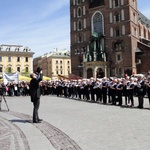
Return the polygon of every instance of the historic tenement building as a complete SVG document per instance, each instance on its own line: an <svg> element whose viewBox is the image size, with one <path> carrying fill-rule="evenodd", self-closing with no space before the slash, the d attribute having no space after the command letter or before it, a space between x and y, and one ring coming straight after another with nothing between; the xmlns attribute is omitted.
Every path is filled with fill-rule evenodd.
<svg viewBox="0 0 150 150"><path fill-rule="evenodd" d="M149 63L150 65L150 20L138 11L138 0L70 0L70 14L71 22L70 20L71 32L70 34L71 38L71 53L72 69L72 73L80 76L89 78L92 77L96 77L100 78L106 76L124 76L124 74L130 75L134 73L142 73L146 74L149 69L150 71Z"/></svg>
<svg viewBox="0 0 150 150"><path fill-rule="evenodd" d="M23 47L22 45L13 45L3 44L1 45L0 46L0 77L2 77L2 73L4 72L9 73L13 73L17 71L21 73L26 72L32 72L33 70L33 58L34 52L30 52L32 51L27 47Z"/></svg>
<svg viewBox="0 0 150 150"><path fill-rule="evenodd" d="M56 51L44 54L43 56L38 57L34 58L33 63L33 67L35 72L38 66L40 66L42 67L42 71L45 77L46 76L47 76L51 78L52 79L58 78L58 75L64 76L68 77L68 76L71 72L71 67L70 52L66 50L56 50Z"/></svg>

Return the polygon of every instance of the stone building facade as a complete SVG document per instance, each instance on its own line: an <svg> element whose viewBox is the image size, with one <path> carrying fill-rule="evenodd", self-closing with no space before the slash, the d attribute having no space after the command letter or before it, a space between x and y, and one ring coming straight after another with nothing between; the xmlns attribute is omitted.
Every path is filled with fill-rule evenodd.
<svg viewBox="0 0 150 150"><path fill-rule="evenodd" d="M34 58L33 63L33 67L35 72L38 66L40 66L42 67L42 71L45 77L46 76L52 78L50 79L54 79L58 78L58 75L64 76L68 77L68 76L71 72L71 65L70 52L66 50L57 50L54 52L47 53L42 56Z"/></svg>
<svg viewBox="0 0 150 150"><path fill-rule="evenodd" d="M124 74L130 75L134 73L142 73L146 74L150 68L146 67L145 65L150 63L150 20L138 11L138 0L70 0L70 14L71 22L70 20L71 34L70 32L71 40L71 51L72 69L72 73L80 76L88 78L92 77L96 77L100 78L106 76L124 76Z"/></svg>
<svg viewBox="0 0 150 150"><path fill-rule="evenodd" d="M34 52L30 52L32 51L27 47L23 47L22 45L13 45L4 44L0 45L0 77L2 77L3 72L9 73L13 73L19 71L17 72L24 73L29 73L33 71L33 58Z"/></svg>

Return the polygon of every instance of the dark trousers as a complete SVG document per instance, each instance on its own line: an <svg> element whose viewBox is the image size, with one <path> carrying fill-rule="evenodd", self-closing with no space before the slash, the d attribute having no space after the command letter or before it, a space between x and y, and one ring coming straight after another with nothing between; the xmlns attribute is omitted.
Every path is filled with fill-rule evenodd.
<svg viewBox="0 0 150 150"><path fill-rule="evenodd" d="M34 102L33 103L34 108L33 109L33 121L38 121L39 120L38 111L40 104L40 98L36 98L38 99Z"/></svg>

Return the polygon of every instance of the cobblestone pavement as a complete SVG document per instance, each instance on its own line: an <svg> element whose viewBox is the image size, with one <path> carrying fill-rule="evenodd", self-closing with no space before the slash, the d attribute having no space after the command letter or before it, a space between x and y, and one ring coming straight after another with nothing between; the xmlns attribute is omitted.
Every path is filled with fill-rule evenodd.
<svg viewBox="0 0 150 150"><path fill-rule="evenodd" d="M33 107L30 101L30 97L19 97L6 97L6 101L9 107L10 111L7 111L7 109L5 101L2 101L2 109L0 112L0 150L149 150L150 144L149 140L150 138L150 113L148 100L149 99L145 98L144 103L144 109L137 109L136 106L138 105L137 98L134 98L135 102L135 106L134 108L122 106L124 107L105 105L98 103L92 103L79 100L75 99L67 99L54 96L41 96L41 105L39 111L39 115L44 121L38 124L32 123L32 111Z"/></svg>

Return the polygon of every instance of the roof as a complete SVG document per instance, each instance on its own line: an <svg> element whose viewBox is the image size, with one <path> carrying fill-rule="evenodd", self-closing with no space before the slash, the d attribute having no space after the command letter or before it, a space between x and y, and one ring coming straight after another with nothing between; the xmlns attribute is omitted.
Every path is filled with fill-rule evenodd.
<svg viewBox="0 0 150 150"><path fill-rule="evenodd" d="M149 29L150 27L150 20L139 11L138 12L139 17L138 20L142 23L144 23Z"/></svg>

